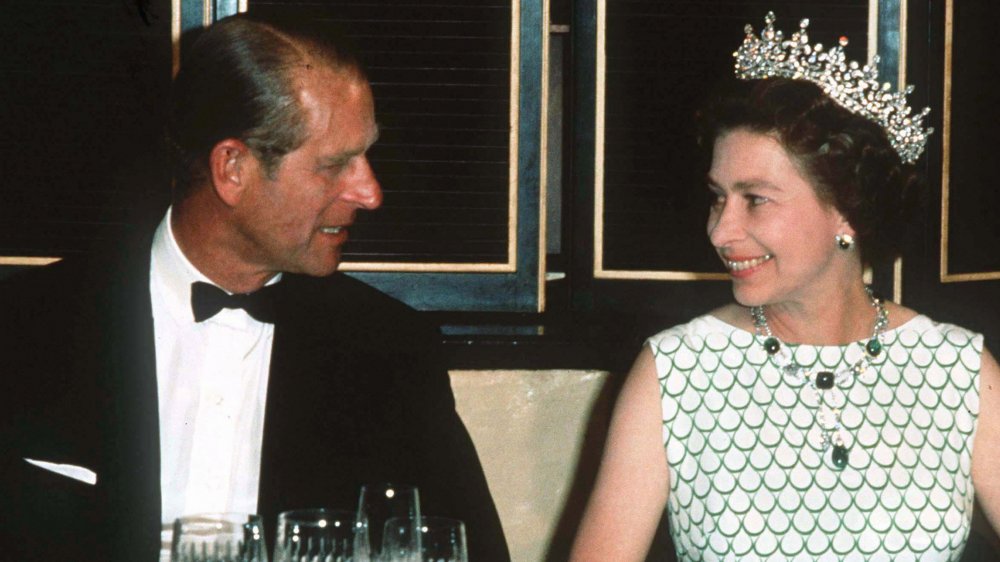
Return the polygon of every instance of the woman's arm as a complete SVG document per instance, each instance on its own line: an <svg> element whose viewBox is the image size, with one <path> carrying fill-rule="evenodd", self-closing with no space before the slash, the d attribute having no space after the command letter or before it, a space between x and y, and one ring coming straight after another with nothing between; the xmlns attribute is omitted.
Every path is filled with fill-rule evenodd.
<svg viewBox="0 0 1000 562"><path fill-rule="evenodd" d="M987 349L983 349L980 376L980 411L976 433L973 444L972 473L975 493L981 504L987 518L995 531L1000 534L1000 367Z"/></svg>
<svg viewBox="0 0 1000 562"><path fill-rule="evenodd" d="M662 410L659 385L652 351L647 347L640 353L627 378L616 403L600 470L569 560L575 562L644 560L664 509L669 487L666 456L662 436Z"/></svg>

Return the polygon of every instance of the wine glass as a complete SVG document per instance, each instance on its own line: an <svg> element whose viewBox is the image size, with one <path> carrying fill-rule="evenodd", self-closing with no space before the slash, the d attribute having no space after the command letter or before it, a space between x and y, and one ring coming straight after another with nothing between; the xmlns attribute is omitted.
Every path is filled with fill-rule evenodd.
<svg viewBox="0 0 1000 562"><path fill-rule="evenodd" d="M318 508L288 511L281 513L278 518L277 536L274 557L275 562L352 562L356 559L354 555L355 537L357 530L355 514L349 511Z"/></svg>
<svg viewBox="0 0 1000 562"><path fill-rule="evenodd" d="M174 521L170 562L268 562L262 520L259 515L242 513L209 513L184 516Z"/></svg>
<svg viewBox="0 0 1000 562"><path fill-rule="evenodd" d="M442 517L424 516L417 521L407 518L390 518L385 524L383 544L383 559L387 562L468 562L467 545L464 524L460 520Z"/></svg>
<svg viewBox="0 0 1000 562"><path fill-rule="evenodd" d="M385 522L392 517L408 518L414 521L419 520L420 514L418 489L414 486L381 483L362 485L357 514L358 531L356 553L360 557L374 562L381 559L382 534Z"/></svg>

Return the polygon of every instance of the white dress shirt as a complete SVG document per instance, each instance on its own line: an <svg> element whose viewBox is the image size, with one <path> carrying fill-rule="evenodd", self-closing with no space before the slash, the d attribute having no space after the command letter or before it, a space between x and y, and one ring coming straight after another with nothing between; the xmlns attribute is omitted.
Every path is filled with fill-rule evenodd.
<svg viewBox="0 0 1000 562"><path fill-rule="evenodd" d="M161 561L168 561L173 519L186 514L233 511L255 513L257 508L265 402L274 326L254 319L241 309L224 309L215 316L200 323L194 321L190 300L190 285L196 281L211 282L189 262L180 249L173 234L169 209L155 233L151 251L150 288L154 326L160 433L162 513Z"/></svg>

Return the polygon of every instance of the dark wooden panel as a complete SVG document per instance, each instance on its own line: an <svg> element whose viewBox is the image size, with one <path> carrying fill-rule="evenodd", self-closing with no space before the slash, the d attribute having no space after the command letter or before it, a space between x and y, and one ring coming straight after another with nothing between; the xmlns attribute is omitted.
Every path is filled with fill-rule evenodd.
<svg viewBox="0 0 1000 562"><path fill-rule="evenodd" d="M995 42L994 30L982 23L996 21L1000 16L1000 4L988 2L955 2L952 54L952 74L950 174L949 182L950 218L948 246L949 274L1000 272L1000 222L996 215L1000 205L1000 190L996 190L996 169L983 163L994 162L1000 145L994 128L1000 121L1000 92L993 85L1000 72L1000 63L989 46Z"/></svg>
<svg viewBox="0 0 1000 562"><path fill-rule="evenodd" d="M992 176L995 158L988 148L997 144L988 134L991 123L987 114L968 112L967 104L976 104L994 94L988 91L993 78L973 84L967 80L983 70L983 57L988 58L995 40L990 33L977 30L987 13L995 13L996 8L975 3L954 2L953 65L947 70L943 61L947 45L945 37L946 2L932 2L925 6L910 6L907 81L916 85L914 106L931 106L930 123L937 130L929 138L927 153L916 163L927 175L928 198L921 220L923 235L912 239L904 257L903 294L905 304L939 321L950 322L984 333L986 346L996 355L1000 345L1000 320L995 303L1000 299L1000 280L971 280L959 282L942 282L940 266L942 199L942 156L946 148L951 157L950 267L951 273L973 272L990 265L997 269L998 245L996 236L980 234L996 227L992 211L996 206ZM950 147L943 146L945 76L952 80L951 133ZM1000 539L994 539L999 553Z"/></svg>
<svg viewBox="0 0 1000 562"><path fill-rule="evenodd" d="M777 13L777 27L791 34L803 17L810 17L810 40L832 45L842 33L851 37L847 55L863 61L866 55L868 0L779 2L775 3L720 1L608 0L606 26L606 75L604 187L605 196L603 253L605 270L633 270L722 271L704 233L708 201L703 183L704 162L694 140L693 114L717 83L732 76L732 53L742 41L744 24L751 23L758 32L768 9Z"/></svg>

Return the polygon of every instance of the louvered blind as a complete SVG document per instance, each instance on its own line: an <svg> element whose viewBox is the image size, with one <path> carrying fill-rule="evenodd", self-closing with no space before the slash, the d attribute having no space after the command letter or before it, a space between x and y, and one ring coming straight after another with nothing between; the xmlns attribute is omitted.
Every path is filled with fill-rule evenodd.
<svg viewBox="0 0 1000 562"><path fill-rule="evenodd" d="M508 262L510 182L511 62L511 3L494 0L389 0L331 1L322 2L278 1L250 1L248 11L252 14L305 17L332 22L354 39L372 84L381 136L369 155L385 194L383 207L374 213L363 213L352 232L352 239L346 250L346 261L397 263L504 263Z"/></svg>

